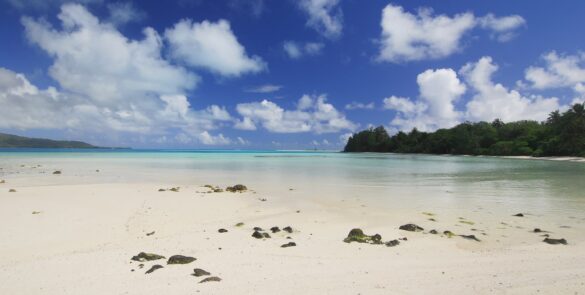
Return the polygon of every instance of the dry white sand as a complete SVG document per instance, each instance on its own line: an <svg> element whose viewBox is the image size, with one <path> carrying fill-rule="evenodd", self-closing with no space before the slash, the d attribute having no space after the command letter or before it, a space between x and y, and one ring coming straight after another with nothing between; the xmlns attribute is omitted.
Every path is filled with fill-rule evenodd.
<svg viewBox="0 0 585 295"><path fill-rule="evenodd" d="M585 216L554 216L531 212L524 217L512 217L519 209L505 204L479 207L475 204L444 205L404 201L393 208L377 206L357 197L355 190L335 191L336 198L318 198L320 194L329 195L328 188L294 183L292 191L283 183L266 183L249 175L242 178L252 191L244 193L200 193L207 191L202 185L208 183L226 186L235 182L220 175L157 174L152 171L136 171L118 166L108 166L96 160L79 165L74 162L57 166L51 160L39 167L8 165L6 183L0 185L0 294L323 294L585 294ZM360 227L368 234L380 233L385 241L407 237L396 247L341 242L353 227ZM144 269L129 258L143 251L168 256L179 254L197 257L197 261L186 265L168 265L162 260L144 263ZM295 232L271 234L272 239L258 240L250 236L255 225L263 228L292 226ZM535 228L551 231L551 237L568 239L568 246L543 244L541 235L531 232ZM482 242L426 233L431 229L450 230L457 234L475 234ZM202 279L191 276L194 268L202 268L221 278L221 282L197 283ZM398 230L399 225L412 222L424 227L425 233ZM165 266L149 275L144 272L156 263ZM158 192L158 188L167 188L181 186L180 192ZM297 242L297 247L280 248L289 241ZM55 169L63 169L63 175L50 174ZM220 228L228 229L228 233L217 233ZM474 224L461 223L463 217ZM9 194L10 187L18 190ZM433 217L422 212L433 212ZM363 194L374 193L364 189Z"/></svg>

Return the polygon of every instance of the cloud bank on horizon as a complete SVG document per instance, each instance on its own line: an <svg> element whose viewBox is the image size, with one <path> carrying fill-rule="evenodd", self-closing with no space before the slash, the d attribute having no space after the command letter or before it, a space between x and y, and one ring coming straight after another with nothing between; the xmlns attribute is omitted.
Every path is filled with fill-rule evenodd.
<svg viewBox="0 0 585 295"><path fill-rule="evenodd" d="M450 12L434 7L411 7L391 2L358 11L347 6L360 5L340 0L302 0L295 4L256 0L247 11L236 0L226 1L226 13L218 13L212 3L190 2L198 12L186 12L184 0L163 21L154 15L157 7L136 2L112 2L104 0L66 1L30 1L4 0L6 19L11 32L18 32L24 41L19 43L5 30L0 32L3 41L16 43L0 60L0 131L81 139L98 144L149 147L194 147L203 146L321 148L339 148L353 131L373 125L385 125L393 131L417 129L430 132L466 121L517 120L545 120L550 112L585 100L585 56L578 43L565 45L573 50L531 46L530 53L537 58L516 65L526 49L513 49L517 40L531 34L532 19L520 13L473 12L466 9ZM380 21L376 24L364 21L364 10ZM499 74L512 68L516 76Z"/></svg>

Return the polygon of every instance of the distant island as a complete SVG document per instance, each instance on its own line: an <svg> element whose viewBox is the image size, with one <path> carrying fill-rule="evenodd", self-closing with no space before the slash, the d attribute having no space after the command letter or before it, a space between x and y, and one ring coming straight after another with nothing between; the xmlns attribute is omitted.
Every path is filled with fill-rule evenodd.
<svg viewBox="0 0 585 295"><path fill-rule="evenodd" d="M476 155L509 156L532 156L536 157L553 156L570 156L585 157L585 104L576 104L562 114L558 110L551 113L545 122L529 121L521 121L505 123L498 119L490 123L486 122L466 122L449 129L440 129L434 132L422 132L414 129L408 133L399 132L391 138L383 126L368 129L352 135L344 148L344 152L380 152L433 154Z"/></svg>
<svg viewBox="0 0 585 295"><path fill-rule="evenodd" d="M84 142L78 141L63 141L46 139L38 138L33 138L25 137L2 133L0 133L0 148L101 148Z"/></svg>

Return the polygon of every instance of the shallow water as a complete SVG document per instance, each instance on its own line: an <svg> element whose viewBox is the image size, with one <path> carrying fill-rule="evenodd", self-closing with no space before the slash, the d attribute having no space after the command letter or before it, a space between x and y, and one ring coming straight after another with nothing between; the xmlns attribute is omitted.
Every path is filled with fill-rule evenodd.
<svg viewBox="0 0 585 295"><path fill-rule="evenodd" d="M357 199L383 206L399 207L407 204L433 204L433 208L477 207L494 205L543 214L551 212L567 214L581 214L585 208L585 163L458 156L404 155L392 154L349 154L330 152L231 151L214 151L102 150L5 150L0 153L0 177L8 178L34 174L47 169L63 169L65 176L70 170L80 177L79 182L100 180L104 182L146 181L164 182L228 184L234 182L241 182L273 192L297 188L312 192L308 197L317 200L343 198ZM27 165L43 164L43 168L29 169ZM94 169L101 169L103 173L96 179Z"/></svg>

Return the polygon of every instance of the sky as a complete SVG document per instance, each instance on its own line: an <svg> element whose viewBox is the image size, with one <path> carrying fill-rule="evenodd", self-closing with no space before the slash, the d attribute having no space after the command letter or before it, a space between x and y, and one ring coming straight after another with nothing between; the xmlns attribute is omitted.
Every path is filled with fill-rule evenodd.
<svg viewBox="0 0 585 295"><path fill-rule="evenodd" d="M144 148L250 149L340 149L353 132L382 124L390 133L412 130L432 131L468 121L488 121L545 120L550 112L585 101L585 37L580 28L585 27L585 1L507 0L382 1L378 0L180 0L173 1L45 0L0 0L0 132L36 137L82 140L96 145Z"/></svg>

